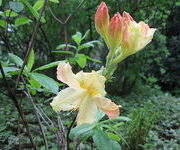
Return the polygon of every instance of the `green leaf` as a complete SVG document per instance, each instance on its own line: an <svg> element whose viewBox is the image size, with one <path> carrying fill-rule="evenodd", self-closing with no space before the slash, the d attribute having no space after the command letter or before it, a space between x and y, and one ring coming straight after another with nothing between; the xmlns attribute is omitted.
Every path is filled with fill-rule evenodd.
<svg viewBox="0 0 180 150"><path fill-rule="evenodd" d="M78 47L78 51L79 51L86 48L93 47L95 46L91 43L89 42L87 43L85 43L81 45Z"/></svg>
<svg viewBox="0 0 180 150"><path fill-rule="evenodd" d="M112 139L118 142L122 141L121 140L119 136L113 133L107 133L108 136Z"/></svg>
<svg viewBox="0 0 180 150"><path fill-rule="evenodd" d="M59 0L48 0L51 2L55 3L59 3Z"/></svg>
<svg viewBox="0 0 180 150"><path fill-rule="evenodd" d="M40 81L39 83L35 78L31 77L30 80L28 80L32 87L33 87L37 89L41 87Z"/></svg>
<svg viewBox="0 0 180 150"><path fill-rule="evenodd" d="M4 73L13 72L15 72L19 70L18 68L14 67L3 67L3 69Z"/></svg>
<svg viewBox="0 0 180 150"><path fill-rule="evenodd" d="M86 132L85 132L78 137L79 140L81 140L81 142L86 141L88 138L93 136L94 134L94 130L90 130Z"/></svg>
<svg viewBox="0 0 180 150"><path fill-rule="evenodd" d="M99 122L102 124L103 123L108 123L118 121L133 121L129 118L124 116L121 116L116 118L110 119L103 121Z"/></svg>
<svg viewBox="0 0 180 150"><path fill-rule="evenodd" d="M72 36L72 39L78 44L76 45L80 45L82 38L82 34L79 32L76 33L76 34Z"/></svg>
<svg viewBox="0 0 180 150"><path fill-rule="evenodd" d="M96 40L93 41L91 41L83 44L78 47L78 51L79 51L86 48L93 47L94 47L95 42L96 44L100 44L100 41Z"/></svg>
<svg viewBox="0 0 180 150"><path fill-rule="evenodd" d="M95 124L90 124L84 123L84 124L77 126L71 130L70 135L71 138L75 138L80 136L91 130L95 127Z"/></svg>
<svg viewBox="0 0 180 150"><path fill-rule="evenodd" d="M7 28L7 24L8 25L6 21L4 20L0 20L0 26L4 28Z"/></svg>
<svg viewBox="0 0 180 150"><path fill-rule="evenodd" d="M26 17L20 17L16 19L15 22L15 26L18 26L16 27L26 24L28 24L33 21L29 19Z"/></svg>
<svg viewBox="0 0 180 150"><path fill-rule="evenodd" d="M51 68L56 66L60 63L64 61L55 61L57 62L53 62L42 66L40 67L39 67L32 71L33 72L40 70L44 70L50 68Z"/></svg>
<svg viewBox="0 0 180 150"><path fill-rule="evenodd" d="M121 150L121 147L118 142L117 142L113 140L111 140L111 142L112 150Z"/></svg>
<svg viewBox="0 0 180 150"><path fill-rule="evenodd" d="M89 29L88 29L82 38L82 40L86 38L88 35L90 31Z"/></svg>
<svg viewBox="0 0 180 150"><path fill-rule="evenodd" d="M23 63L23 60L19 57L18 56L11 53L8 54L9 56L10 63L11 62L15 64L20 67L22 67ZM27 67L25 65L24 70L25 75L28 71Z"/></svg>
<svg viewBox="0 0 180 150"><path fill-rule="evenodd" d="M55 94L57 94L59 89L58 86L57 82L53 79L43 74L37 73L31 73L31 77L35 79L40 84L45 88L49 90L51 92Z"/></svg>
<svg viewBox="0 0 180 150"><path fill-rule="evenodd" d="M0 12L0 16L7 17L15 17L19 15L15 12L11 10L7 10L3 12Z"/></svg>
<svg viewBox="0 0 180 150"><path fill-rule="evenodd" d="M67 54L74 55L74 53L70 51L51 51L55 53L60 53Z"/></svg>
<svg viewBox="0 0 180 150"><path fill-rule="evenodd" d="M114 132L117 136L119 136L122 141L128 145L128 144L124 138L121 134L120 135L118 131L117 133L118 128L110 125L108 125L103 124L99 127L106 128L110 131Z"/></svg>
<svg viewBox="0 0 180 150"><path fill-rule="evenodd" d="M105 116L105 113L100 110L98 110L97 113L96 121L98 122L99 121Z"/></svg>
<svg viewBox="0 0 180 150"><path fill-rule="evenodd" d="M40 0L36 1L36 2L33 7L33 9L37 11L42 8L43 4L44 4L44 0Z"/></svg>
<svg viewBox="0 0 180 150"><path fill-rule="evenodd" d="M15 1L10 1L9 4L10 8L14 11L17 12L21 12L24 8L24 7L23 3Z"/></svg>
<svg viewBox="0 0 180 150"><path fill-rule="evenodd" d="M2 4L2 0L0 0L0 7Z"/></svg>
<svg viewBox="0 0 180 150"><path fill-rule="evenodd" d="M27 63L27 67L29 71L30 72L32 68L34 63L34 58L35 60L34 55L34 50L31 50L31 51L29 55Z"/></svg>
<svg viewBox="0 0 180 150"><path fill-rule="evenodd" d="M107 134L101 130L100 129L96 129L94 132L93 139L94 142L97 147L98 150L119 150L121 149L119 144L115 141L111 140Z"/></svg>
<svg viewBox="0 0 180 150"><path fill-rule="evenodd" d="M88 56L86 56L87 59L93 61L93 62L102 63L102 61L92 58Z"/></svg>
<svg viewBox="0 0 180 150"><path fill-rule="evenodd" d="M109 138L107 134L101 130L97 129L94 131L93 140L94 142L97 147L98 150L112 150L111 147L112 146Z"/></svg>
<svg viewBox="0 0 180 150"><path fill-rule="evenodd" d="M14 63L15 64L20 67L22 67L23 61L21 58L16 55L15 55L11 53L9 53L9 58L10 62Z"/></svg>
<svg viewBox="0 0 180 150"><path fill-rule="evenodd" d="M36 19L39 19L40 15L31 5L27 0L18 0L21 2L25 5L26 5L26 6L30 11ZM41 17L40 21L43 23L44 23L47 21L43 18L45 17Z"/></svg>
<svg viewBox="0 0 180 150"><path fill-rule="evenodd" d="M78 49L74 46L69 44L61 44L56 47L57 50L66 48L67 47L75 49Z"/></svg>
<svg viewBox="0 0 180 150"><path fill-rule="evenodd" d="M86 56L83 54L77 54L75 57L75 59L78 64L81 68L84 68L86 65L87 59L86 61Z"/></svg>

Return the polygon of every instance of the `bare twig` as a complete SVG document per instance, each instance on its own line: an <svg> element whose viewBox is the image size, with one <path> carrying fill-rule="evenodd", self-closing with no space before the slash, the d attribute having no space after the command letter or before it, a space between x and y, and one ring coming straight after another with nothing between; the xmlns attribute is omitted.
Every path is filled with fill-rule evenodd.
<svg viewBox="0 0 180 150"><path fill-rule="evenodd" d="M61 144L64 149L66 148L66 131L63 124L59 113L58 115L58 122L59 130L62 132L62 136L61 140L62 144ZM58 145L59 143L61 141L58 141Z"/></svg>
<svg viewBox="0 0 180 150"><path fill-rule="evenodd" d="M79 4L72 12L72 14L71 12L65 20L63 20L63 21L56 17L54 13L53 12L49 6L49 9L50 13L52 14L53 18L61 24L66 24L69 20L75 13L82 5L86 0L82 0Z"/></svg>
<svg viewBox="0 0 180 150"><path fill-rule="evenodd" d="M69 146L70 144L69 139L69 135L72 128L76 120L77 114L76 114L69 128L68 129L66 138L67 140L67 150L71 149L70 148Z"/></svg>
<svg viewBox="0 0 180 150"><path fill-rule="evenodd" d="M31 103L33 106L33 107L35 114L36 118L38 122L39 127L41 131L42 135L45 145L45 149L48 150L49 150L48 145L47 139L44 131L43 126L42 124L38 113L39 113L38 110L38 108L37 108L35 103L31 95L28 90L29 89L25 89L28 91L24 91L25 95L28 96L29 100L30 98Z"/></svg>
<svg viewBox="0 0 180 150"><path fill-rule="evenodd" d="M28 46L24 60L23 64L20 70L20 72L17 78L15 88L16 89L18 85L20 78L20 77L22 74L28 59L28 57L31 51L34 44L34 40L37 32L39 28L40 20L45 9L46 3L47 5L48 0L43 0L45 1L43 6L41 10L39 18L37 19L35 27L30 40Z"/></svg>
<svg viewBox="0 0 180 150"><path fill-rule="evenodd" d="M2 76L8 92L9 96L15 105L15 107L16 107L19 114L25 127L30 140L32 145L35 150L36 150L38 149L33 139L33 137L31 131L30 131L28 123L26 119L25 118L24 114L22 110L22 108L19 104L17 100L15 95L11 89L6 78L3 68L1 64L1 61L0 64L0 68Z"/></svg>

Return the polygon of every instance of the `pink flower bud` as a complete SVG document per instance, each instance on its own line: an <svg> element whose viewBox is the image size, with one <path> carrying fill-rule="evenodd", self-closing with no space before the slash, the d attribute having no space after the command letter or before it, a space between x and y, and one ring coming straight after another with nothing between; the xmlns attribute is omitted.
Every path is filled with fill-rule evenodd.
<svg viewBox="0 0 180 150"><path fill-rule="evenodd" d="M134 20L129 13L128 13L124 11L123 14L123 19L127 21L134 21Z"/></svg>
<svg viewBox="0 0 180 150"><path fill-rule="evenodd" d="M100 35L104 38L107 36L108 29L109 23L109 18L108 9L105 3L106 2L102 2L98 8L95 15L95 25L96 29Z"/></svg>
<svg viewBox="0 0 180 150"><path fill-rule="evenodd" d="M114 15L111 20L109 25L108 32L108 36L110 45L110 49L114 50L120 45L122 36L123 20L120 14L118 13Z"/></svg>

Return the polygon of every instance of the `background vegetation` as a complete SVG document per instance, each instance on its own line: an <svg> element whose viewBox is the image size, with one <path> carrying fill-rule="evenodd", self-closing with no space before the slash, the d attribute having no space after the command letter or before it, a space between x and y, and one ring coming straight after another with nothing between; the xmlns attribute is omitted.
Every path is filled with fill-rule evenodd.
<svg viewBox="0 0 180 150"><path fill-rule="evenodd" d="M28 94L23 92L23 89L28 89L38 107L42 108L51 119L56 120L56 115L52 110L49 104L57 91L59 86L62 88L61 84L57 83L55 66L62 60L66 59L72 64L74 64L75 72L81 69L87 71L100 69L105 63L105 58L108 50L104 43L95 30L94 21L94 15L98 6L101 1L73 0L50 0L44 5L44 0L30 0L6 1L0 0L0 58L10 89L14 90L18 102L22 107L39 149L45 149L44 142L39 131L36 120L32 111L32 104L27 98ZM118 11L121 13L125 11L129 12L137 22L142 21L148 23L150 27L157 28L153 41L142 51L134 55L129 57L119 65L111 82L107 84L107 91L110 98L122 105L122 115L129 117L133 121L124 121L116 128L118 133L114 135L106 129L107 134L117 142L120 143L122 149L127 150L152 150L156 149L163 150L176 150L180 149L180 127L179 113L180 109L180 101L179 97L180 93L180 29L180 1L176 0L169 1L165 0L104 0L109 8L111 16ZM0 102L0 149L31 149L32 147L27 136L27 132L23 125L23 121L20 119L16 108L6 92L6 84L3 79L3 75L0 73ZM32 51L27 59L27 64L21 75L25 78L25 82L21 79L16 90L14 88L20 67L22 67L28 49ZM43 123L43 127L46 132L47 140L50 149L55 149L56 141L54 134L47 129L47 124ZM100 149L98 145L92 142L93 138L89 138L79 143L77 149L89 149L96 148ZM73 118L73 114L62 114L65 126L69 127ZM42 15L38 28L35 32L39 16ZM75 146L72 138L70 138L70 148ZM33 41L31 46L32 37Z"/></svg>

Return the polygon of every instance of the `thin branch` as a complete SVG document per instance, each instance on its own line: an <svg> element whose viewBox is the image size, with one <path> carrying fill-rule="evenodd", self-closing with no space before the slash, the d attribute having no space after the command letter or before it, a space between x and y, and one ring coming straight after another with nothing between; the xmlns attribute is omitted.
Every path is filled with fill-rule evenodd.
<svg viewBox="0 0 180 150"><path fill-rule="evenodd" d="M64 148L66 148L66 132L63 124L59 113L58 116L58 123L59 129L62 133L62 139L61 140L63 149ZM59 142L58 140L58 143L60 146Z"/></svg>
<svg viewBox="0 0 180 150"><path fill-rule="evenodd" d="M38 150L38 149L33 139L33 137L31 131L30 131L28 123L26 119L22 110L22 108L19 104L15 95L11 89L6 78L1 62L0 60L0 70L5 84L8 92L9 96L15 105L15 107L16 107L19 114L25 127L30 140L33 148L35 149L33 150Z"/></svg>
<svg viewBox="0 0 180 150"><path fill-rule="evenodd" d="M37 32L39 28L40 20L45 9L46 5L48 1L49 0L43 0L45 1L40 13L40 15L37 21L36 20L36 24L30 40L28 46L24 60L23 64L20 70L20 72L17 78L15 88L16 89L20 80L20 77L22 74L28 59L28 57L32 49L34 44L34 40Z"/></svg>
<svg viewBox="0 0 180 150"><path fill-rule="evenodd" d="M50 7L48 8L50 12L54 19L60 23L60 24L64 24L64 22L57 18L54 13L53 13L51 8Z"/></svg>
<svg viewBox="0 0 180 150"><path fill-rule="evenodd" d="M70 145L69 147L70 143L69 140L69 136L71 129L73 126L76 120L77 114L76 114L69 128L68 129L66 138L67 140L67 150L71 149L70 148Z"/></svg>
<svg viewBox="0 0 180 150"><path fill-rule="evenodd" d="M56 16L53 12L50 7L48 8L51 14L55 20L59 22L59 23L64 25L65 24L69 21L69 19L76 13L74 12L78 12L77 11L82 5L86 0L82 0L79 4L72 12L72 13L69 14L67 18L63 21L56 17Z"/></svg>
<svg viewBox="0 0 180 150"><path fill-rule="evenodd" d="M35 114L36 118L38 122L39 127L41 131L42 135L45 145L45 149L48 150L49 150L48 145L47 139L44 131L43 126L40 119L38 112L38 110L34 101L31 95L28 90L29 89L25 89L28 91L24 91L25 95L30 99L31 103L33 106L33 107Z"/></svg>
<svg viewBox="0 0 180 150"><path fill-rule="evenodd" d="M52 121L45 113L42 109L43 108L41 108L37 106L39 112L42 117L42 119L46 120L44 119L46 118L50 123L52 124L48 126L51 128L53 128L51 127L55 128L54 123ZM45 117L45 118L42 116L42 113ZM48 122L48 124L49 124L49 123Z"/></svg>

